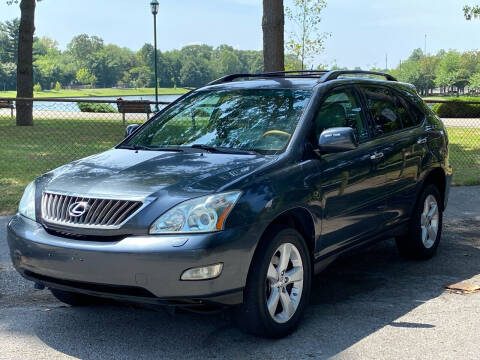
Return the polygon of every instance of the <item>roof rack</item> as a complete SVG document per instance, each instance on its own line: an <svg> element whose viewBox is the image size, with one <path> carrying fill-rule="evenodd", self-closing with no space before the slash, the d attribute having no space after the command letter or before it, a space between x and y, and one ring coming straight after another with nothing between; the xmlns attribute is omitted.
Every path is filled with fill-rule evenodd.
<svg viewBox="0 0 480 360"><path fill-rule="evenodd" d="M341 75L356 74L383 76L389 81L397 81L397 79L390 75L385 73L359 70L335 70L331 71L325 70L304 70L300 71L283 71L259 73L252 74L246 73L230 74L213 81L207 85L213 85L230 82L240 78L271 78L275 77L294 78L318 78L320 83L321 83L339 78Z"/></svg>
<svg viewBox="0 0 480 360"><path fill-rule="evenodd" d="M239 78L269 78L274 77L297 78L320 78L328 72L327 70L303 70L301 71L284 71L270 72L250 74L248 73L243 73L233 74L227 75L211 82L207 85L214 85L229 82Z"/></svg>
<svg viewBox="0 0 480 360"><path fill-rule="evenodd" d="M326 82L332 80L338 79L341 75L358 75L356 74L362 75L360 74L369 75L373 75L385 77L387 81L398 81L397 79L389 74L380 72L369 71L357 70L334 70L328 72L321 78L320 82Z"/></svg>

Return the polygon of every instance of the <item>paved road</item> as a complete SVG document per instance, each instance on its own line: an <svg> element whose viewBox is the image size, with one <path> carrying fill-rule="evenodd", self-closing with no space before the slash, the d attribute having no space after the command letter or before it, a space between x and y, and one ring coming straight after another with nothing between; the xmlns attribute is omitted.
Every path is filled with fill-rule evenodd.
<svg viewBox="0 0 480 360"><path fill-rule="evenodd" d="M162 310L107 305L87 308L73 308L64 306L45 291L34 291L31 285L18 276L12 268L7 253L5 234L6 218L0 219L0 296L0 359L58 359L62 358L101 359L205 358L276 359L326 358L353 359L478 359L480 338L480 293L467 295L452 294L444 290L444 285L472 278L473 282L480 282L480 187L452 188L451 201L447 212L445 230L437 256L430 261L418 262L404 260L398 256L392 241L379 244L338 261L316 278L309 308L302 324L296 333L285 339L274 341L254 338L243 334L222 317L190 314L169 314Z"/></svg>

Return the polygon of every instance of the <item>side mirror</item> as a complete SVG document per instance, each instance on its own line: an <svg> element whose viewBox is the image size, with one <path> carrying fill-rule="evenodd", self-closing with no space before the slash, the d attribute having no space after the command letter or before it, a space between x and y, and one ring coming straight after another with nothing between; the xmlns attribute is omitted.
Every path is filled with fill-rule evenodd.
<svg viewBox="0 0 480 360"><path fill-rule="evenodd" d="M126 127L125 134L125 138L127 138L129 136L139 128L141 126L138 124L131 124Z"/></svg>
<svg viewBox="0 0 480 360"><path fill-rule="evenodd" d="M336 128L331 128L324 130L321 134L319 138L318 145L318 151L323 154L326 153L335 153L348 151L356 149L358 147L358 143L353 129L349 127L340 127Z"/></svg>

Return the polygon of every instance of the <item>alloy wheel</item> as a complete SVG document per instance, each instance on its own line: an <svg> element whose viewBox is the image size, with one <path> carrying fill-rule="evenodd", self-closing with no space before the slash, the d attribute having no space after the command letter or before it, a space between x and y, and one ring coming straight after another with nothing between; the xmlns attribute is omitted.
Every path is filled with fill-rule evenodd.
<svg viewBox="0 0 480 360"><path fill-rule="evenodd" d="M424 246L428 249L432 247L435 243L437 237L439 222L439 213L438 204L436 198L432 195L428 195L425 200L423 212L421 214L421 219L422 241Z"/></svg>
<svg viewBox="0 0 480 360"><path fill-rule="evenodd" d="M290 243L283 243L277 249L271 259L268 269L266 283L266 300L268 310L273 320L278 323L284 323L291 319L295 313L300 303L302 296L304 273L304 269L302 259L299 251L296 246Z"/></svg>

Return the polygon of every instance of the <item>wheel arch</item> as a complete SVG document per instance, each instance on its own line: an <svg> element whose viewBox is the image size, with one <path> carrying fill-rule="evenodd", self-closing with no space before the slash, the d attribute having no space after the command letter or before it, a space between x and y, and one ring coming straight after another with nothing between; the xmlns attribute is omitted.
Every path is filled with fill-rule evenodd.
<svg viewBox="0 0 480 360"><path fill-rule="evenodd" d="M439 167L436 167L429 172L425 177L422 183L419 193L420 194L427 185L431 184L435 185L438 189L442 198L441 200L442 208L444 208L445 204L446 189L447 183L446 178L446 174L443 168Z"/></svg>
<svg viewBox="0 0 480 360"><path fill-rule="evenodd" d="M282 212L272 219L262 233L257 244L251 261L254 259L260 244L267 239L270 231L279 226L287 226L292 228L299 232L305 240L309 253L313 269L314 252L315 248L315 225L313 216L310 211L303 207L295 207Z"/></svg>

